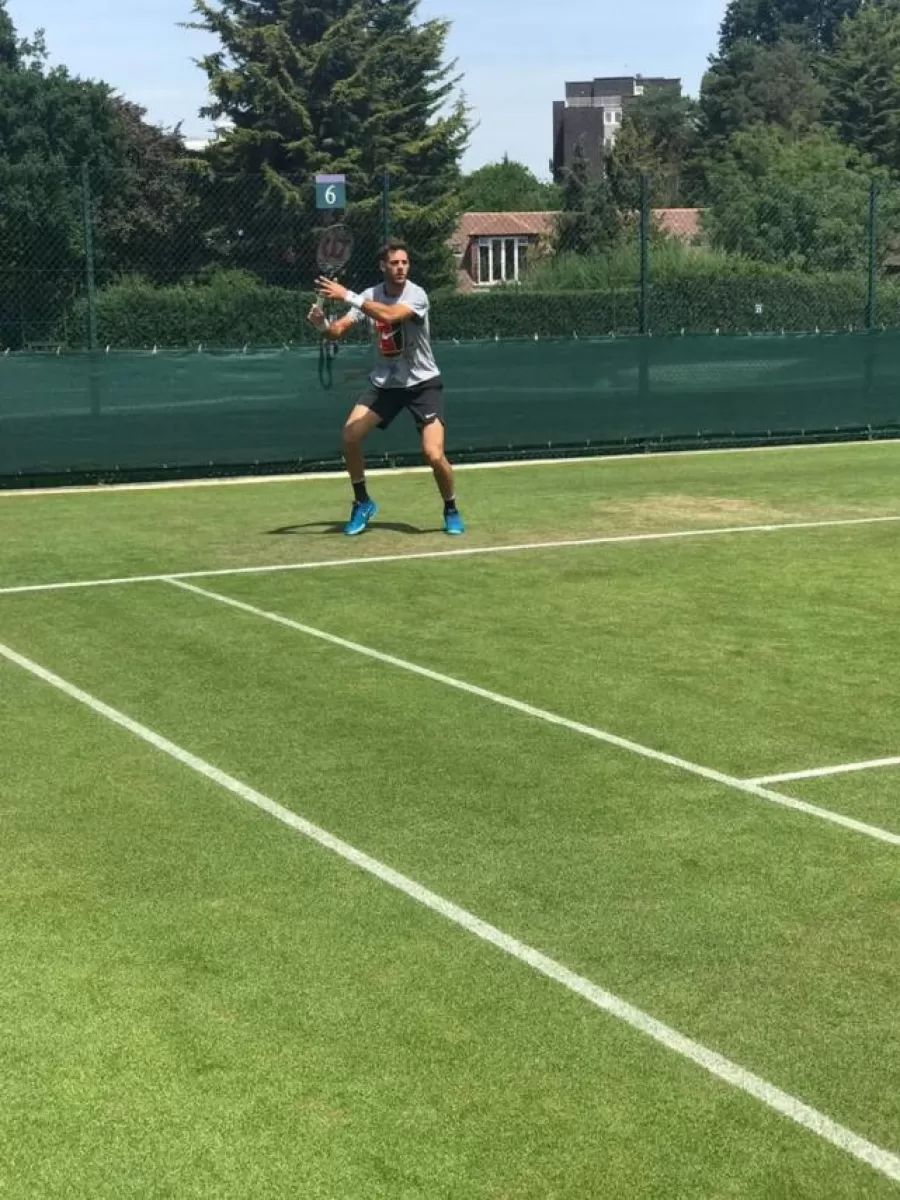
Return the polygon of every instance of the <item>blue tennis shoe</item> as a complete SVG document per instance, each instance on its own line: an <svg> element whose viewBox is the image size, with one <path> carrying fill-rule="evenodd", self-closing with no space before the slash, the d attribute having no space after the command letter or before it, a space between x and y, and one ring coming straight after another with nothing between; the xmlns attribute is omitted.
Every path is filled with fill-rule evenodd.
<svg viewBox="0 0 900 1200"><path fill-rule="evenodd" d="M374 501L369 500L364 502L354 501L350 517L344 528L344 533L348 536L355 536L363 533L371 521L377 514L378 508Z"/></svg>

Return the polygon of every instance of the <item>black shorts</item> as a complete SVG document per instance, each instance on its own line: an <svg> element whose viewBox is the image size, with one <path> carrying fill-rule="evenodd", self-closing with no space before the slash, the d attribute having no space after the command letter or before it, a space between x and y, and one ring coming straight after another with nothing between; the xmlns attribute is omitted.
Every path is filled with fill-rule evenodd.
<svg viewBox="0 0 900 1200"><path fill-rule="evenodd" d="M407 388L391 388L385 389L372 387L360 397L358 402L368 408L379 417L379 429L387 429L403 409L409 409L420 432L428 425L438 422L445 426L445 411L442 379L438 376L420 385Z"/></svg>

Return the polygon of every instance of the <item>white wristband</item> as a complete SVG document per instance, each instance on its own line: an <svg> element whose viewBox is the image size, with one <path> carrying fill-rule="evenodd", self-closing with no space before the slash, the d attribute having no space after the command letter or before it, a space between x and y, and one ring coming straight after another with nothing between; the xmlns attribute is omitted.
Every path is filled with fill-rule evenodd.
<svg viewBox="0 0 900 1200"><path fill-rule="evenodd" d="M348 292L345 298L346 303L357 310L361 310L364 302L363 297L356 293L347 291Z"/></svg>

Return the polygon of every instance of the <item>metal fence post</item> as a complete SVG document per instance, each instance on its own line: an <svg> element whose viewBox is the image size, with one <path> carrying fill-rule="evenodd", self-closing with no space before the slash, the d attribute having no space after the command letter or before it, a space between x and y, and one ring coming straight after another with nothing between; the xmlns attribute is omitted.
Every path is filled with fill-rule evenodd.
<svg viewBox="0 0 900 1200"><path fill-rule="evenodd" d="M97 348L97 318L92 204L88 163L84 162L82 167L83 216L87 299L87 328L89 349L94 352Z"/></svg>
<svg viewBox="0 0 900 1200"><path fill-rule="evenodd" d="M638 373L638 394L641 407L644 411L650 399L651 383L650 360L652 338L649 337L650 329L650 260L651 210L651 182L649 174L643 174L641 178L640 249L639 337L637 341Z"/></svg>
<svg viewBox="0 0 900 1200"><path fill-rule="evenodd" d="M870 186L869 209L869 266L867 320L867 326L870 332L875 330L877 321L878 250L878 185L877 180L873 179Z"/></svg>
<svg viewBox="0 0 900 1200"><path fill-rule="evenodd" d="M641 175L640 250L640 291L639 314L639 333L644 336L649 333L650 325L649 298L650 270L651 198L650 177L647 173Z"/></svg>
<svg viewBox="0 0 900 1200"><path fill-rule="evenodd" d="M873 179L870 186L869 207L869 239L868 258L869 262L868 295L866 321L869 337L865 340L863 379L863 399L868 403L876 386L876 356L879 345L878 341L872 335L876 332L877 318L878 257L878 181Z"/></svg>

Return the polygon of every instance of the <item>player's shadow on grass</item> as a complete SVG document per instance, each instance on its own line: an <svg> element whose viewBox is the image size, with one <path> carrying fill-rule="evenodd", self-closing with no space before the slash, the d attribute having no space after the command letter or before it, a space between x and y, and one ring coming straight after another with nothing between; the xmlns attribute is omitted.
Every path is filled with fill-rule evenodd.
<svg viewBox="0 0 900 1200"><path fill-rule="evenodd" d="M344 521L334 522L317 522L289 525L267 531L270 536L324 536L343 535ZM369 526L371 532L386 531L412 536L441 532L439 528L425 529L408 523L383 521L375 519Z"/></svg>

